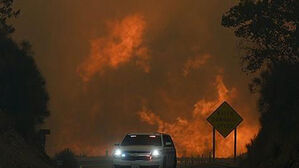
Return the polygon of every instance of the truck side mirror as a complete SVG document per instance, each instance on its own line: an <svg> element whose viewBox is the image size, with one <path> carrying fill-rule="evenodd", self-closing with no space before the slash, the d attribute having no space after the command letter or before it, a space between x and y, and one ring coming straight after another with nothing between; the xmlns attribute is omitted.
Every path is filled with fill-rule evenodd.
<svg viewBox="0 0 299 168"><path fill-rule="evenodd" d="M171 146L173 144L171 142L167 142L166 141L165 146Z"/></svg>

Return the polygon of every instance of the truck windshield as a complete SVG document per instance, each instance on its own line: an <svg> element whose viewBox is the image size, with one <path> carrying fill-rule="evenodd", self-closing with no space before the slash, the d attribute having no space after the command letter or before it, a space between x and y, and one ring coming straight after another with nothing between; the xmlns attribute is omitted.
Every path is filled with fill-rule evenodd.
<svg viewBox="0 0 299 168"><path fill-rule="evenodd" d="M160 136L150 135L126 135L126 136L122 142L121 145L124 146L141 145L146 145L161 146L161 138Z"/></svg>

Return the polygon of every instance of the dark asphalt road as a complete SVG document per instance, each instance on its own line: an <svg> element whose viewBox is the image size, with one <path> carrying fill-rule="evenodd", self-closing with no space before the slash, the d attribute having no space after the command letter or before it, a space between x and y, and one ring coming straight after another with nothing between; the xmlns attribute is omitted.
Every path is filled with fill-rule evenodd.
<svg viewBox="0 0 299 168"><path fill-rule="evenodd" d="M77 159L80 161L81 168L112 168L112 159L109 157L82 157ZM221 159L214 162L208 163L200 165L185 165L187 166L180 165L178 164L177 168L237 168L237 166L230 160Z"/></svg>

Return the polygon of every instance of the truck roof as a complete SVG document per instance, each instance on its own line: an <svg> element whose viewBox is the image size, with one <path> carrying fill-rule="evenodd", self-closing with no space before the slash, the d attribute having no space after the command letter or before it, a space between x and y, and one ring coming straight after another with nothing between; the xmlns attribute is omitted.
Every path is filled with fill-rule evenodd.
<svg viewBox="0 0 299 168"><path fill-rule="evenodd" d="M165 133L153 132L146 132L148 133L144 132L142 133L129 133L126 135L162 135Z"/></svg>

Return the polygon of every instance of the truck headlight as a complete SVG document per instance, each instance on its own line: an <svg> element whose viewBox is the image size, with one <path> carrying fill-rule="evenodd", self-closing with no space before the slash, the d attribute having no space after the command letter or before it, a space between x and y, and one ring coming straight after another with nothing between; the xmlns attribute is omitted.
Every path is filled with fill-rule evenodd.
<svg viewBox="0 0 299 168"><path fill-rule="evenodd" d="M157 157L160 156L160 151L157 150L153 150L152 153L151 153L153 157Z"/></svg>
<svg viewBox="0 0 299 168"><path fill-rule="evenodd" d="M122 153L123 152L119 149L116 149L114 153L115 158L116 157L120 157Z"/></svg>

